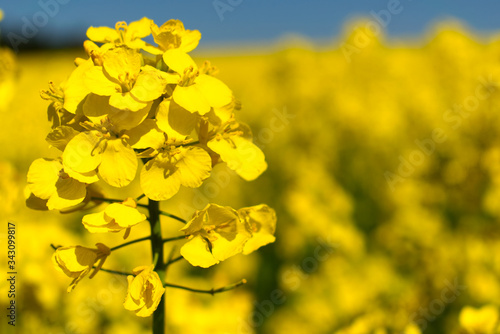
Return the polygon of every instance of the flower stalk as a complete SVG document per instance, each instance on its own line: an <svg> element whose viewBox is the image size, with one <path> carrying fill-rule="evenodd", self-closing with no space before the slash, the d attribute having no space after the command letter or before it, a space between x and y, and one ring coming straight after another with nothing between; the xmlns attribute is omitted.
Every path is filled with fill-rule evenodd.
<svg viewBox="0 0 500 334"><path fill-rule="evenodd" d="M165 277L166 263L165 265L163 247L164 242L162 237L162 233L160 219L160 215L159 202L150 199L148 203L149 216L149 220L151 232L151 239L152 255L153 259L156 259L154 270L159 276L161 281L163 282ZM153 314L153 334L163 334L165 327L165 294L164 294L157 308Z"/></svg>

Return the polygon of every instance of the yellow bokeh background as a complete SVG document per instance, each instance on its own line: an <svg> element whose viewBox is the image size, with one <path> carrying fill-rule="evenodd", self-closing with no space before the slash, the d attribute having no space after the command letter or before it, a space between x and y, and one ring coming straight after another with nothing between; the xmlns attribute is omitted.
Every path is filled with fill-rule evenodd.
<svg viewBox="0 0 500 334"><path fill-rule="evenodd" d="M217 166L200 190L183 190L161 208L186 219L209 202L238 207L268 203L278 214L277 241L248 256L238 255L210 269L198 269L182 261L168 268L167 282L205 289L221 287L246 277L248 285L213 297L167 288L167 333L336 333L341 334L438 333L497 333L500 290L500 35L478 36L456 23L441 23L418 41L388 41L367 31L362 20L351 23L338 41L316 47L306 43L291 43L247 53L235 50L194 54L198 64L208 59L221 70L218 76L244 105L237 118L252 125L254 140L265 153L269 168L256 182L246 183L224 166ZM53 251L49 244L93 246L97 241L112 246L122 243L121 235L90 235L80 222L84 213L65 214L31 211L24 204L25 175L33 158L57 156L44 140L50 128L46 113L47 103L38 96L50 80L60 84L74 68L73 58L84 57L84 49L27 52L16 55L4 48L0 52L0 111L2 122L0 164L1 247L0 265L6 269L7 221L17 223L17 328L20 333L150 333L150 319L142 319L123 309L127 279L102 272L91 280L84 279L70 295L65 292L70 279L56 271L50 260ZM104 267L126 271L151 262L148 242L115 251ZM111 199L140 195L137 183L120 190L102 187ZM179 236L180 223L162 216L164 235ZM8 307L7 282L0 279L0 310ZM144 223L133 230L134 239L148 235L149 228ZM183 240L167 245L167 250L181 245ZM2 315L1 332L8 326Z"/></svg>

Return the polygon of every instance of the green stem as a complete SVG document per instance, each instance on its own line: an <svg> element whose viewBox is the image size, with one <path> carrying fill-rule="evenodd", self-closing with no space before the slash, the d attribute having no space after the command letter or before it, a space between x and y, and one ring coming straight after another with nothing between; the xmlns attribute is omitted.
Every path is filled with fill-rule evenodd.
<svg viewBox="0 0 500 334"><path fill-rule="evenodd" d="M179 236L170 238L163 239L162 242L164 243L177 240L185 239L190 235L181 235L183 236Z"/></svg>
<svg viewBox="0 0 500 334"><path fill-rule="evenodd" d="M166 264L167 267L172 264L183 259L183 256L179 256L175 258L171 258Z"/></svg>
<svg viewBox="0 0 500 334"><path fill-rule="evenodd" d="M174 219L179 221L183 223L184 224L188 223L183 219L179 217L172 214L168 213L164 211L160 211L160 214Z"/></svg>
<svg viewBox="0 0 500 334"><path fill-rule="evenodd" d="M165 282L164 287L168 287L186 290L189 291L198 293L202 293L214 295L214 294L223 292L231 290L236 288L248 282L244 279L234 284L233 284L217 289L203 290L191 288L174 284L166 283Z"/></svg>
<svg viewBox="0 0 500 334"><path fill-rule="evenodd" d="M159 202L150 199L148 204L150 228L151 230L151 236L152 256L156 261L154 269L159 276L160 280L163 282L165 277L166 265L164 260L162 231L161 230ZM164 294L157 308L153 314L153 334L164 334L165 328L165 294Z"/></svg>
<svg viewBox="0 0 500 334"><path fill-rule="evenodd" d="M101 271L114 274L126 276L133 275L132 273L129 273L118 271L102 268L100 268L99 271ZM96 268L94 265L93 268Z"/></svg>
<svg viewBox="0 0 500 334"><path fill-rule="evenodd" d="M114 247L110 248L110 251L113 251L118 249L129 245L132 244L143 241L148 240L152 237L149 236L147 237L145 237L138 239L127 242Z"/></svg>
<svg viewBox="0 0 500 334"><path fill-rule="evenodd" d="M114 199L98 197L92 197L91 199L93 200L105 202L112 203L116 202L120 203L124 201L119 199Z"/></svg>

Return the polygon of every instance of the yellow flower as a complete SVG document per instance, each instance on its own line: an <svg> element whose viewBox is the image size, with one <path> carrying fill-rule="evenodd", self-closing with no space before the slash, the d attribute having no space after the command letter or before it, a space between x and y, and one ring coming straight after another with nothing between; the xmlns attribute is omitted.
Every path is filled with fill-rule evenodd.
<svg viewBox="0 0 500 334"><path fill-rule="evenodd" d="M166 149L148 162L143 167L140 176L140 181L141 187L144 193L148 198L159 201L168 199L175 195L179 190L181 185L192 188L198 187L210 176L210 172L212 168L212 161L210 155L203 149L199 147L189 146Z"/></svg>
<svg viewBox="0 0 500 334"><path fill-rule="evenodd" d="M125 45L130 48L137 49L144 48L147 44L141 39L148 36L151 34L151 28L152 20L145 17L140 20L132 22L127 25L127 23L122 21L117 22L114 29L107 27L90 27L87 31L87 37L91 40L95 42L116 45Z"/></svg>
<svg viewBox="0 0 500 334"><path fill-rule="evenodd" d="M252 141L252 137L250 129L244 124L234 122L227 125L223 128L222 132L218 134L208 142L207 146L213 151L219 155L221 160L227 163L228 167L233 170L241 177L247 181L252 181L262 174L267 169L267 165L263 152Z"/></svg>
<svg viewBox="0 0 500 334"><path fill-rule="evenodd" d="M110 96L109 103L111 106L121 110L137 111L146 107L149 102L158 98L164 93L167 83L176 83L177 77L168 74L148 65L142 66L142 57L140 53L135 50L123 47L119 47L106 51L102 57L102 66L95 66L85 72L85 84L92 93L103 96Z"/></svg>
<svg viewBox="0 0 500 334"><path fill-rule="evenodd" d="M198 74L198 72L191 67L184 71L183 77L173 91L172 98L178 105L192 113L197 112L201 115L205 115L213 109L219 109L231 104L233 100L233 96L232 92L223 82L212 76L205 74Z"/></svg>
<svg viewBox="0 0 500 334"><path fill-rule="evenodd" d="M467 306L462 309L459 316L460 325L470 333L485 334L493 333L496 324L499 318L498 310L495 306L491 305L486 305L481 308L477 309Z"/></svg>
<svg viewBox="0 0 500 334"><path fill-rule="evenodd" d="M164 99L159 105L156 112L156 124L167 136L169 141L184 141L188 135L190 135L195 128L200 118L198 114L189 112L170 99Z"/></svg>
<svg viewBox="0 0 500 334"><path fill-rule="evenodd" d="M43 99L52 101L51 105L55 110L56 113L61 113L65 111L72 114L76 114L81 103L90 91L84 83L84 77L86 72L94 67L92 59L88 59L80 64L71 74L66 81L65 81L57 88L53 83L49 83L49 90L41 90L41 96ZM64 125L60 121L59 125Z"/></svg>
<svg viewBox="0 0 500 334"><path fill-rule="evenodd" d="M146 149L148 148L159 149L165 145L166 139L165 133L157 126L157 122L152 119L147 119L139 125L130 130L124 133L129 137L128 141L134 149Z"/></svg>
<svg viewBox="0 0 500 334"><path fill-rule="evenodd" d="M83 114L95 125L94 128L102 129L105 128L107 132L112 132L117 135L121 134L125 130L129 130L141 124L147 117L152 105L152 102L148 102L145 107L139 110L135 111L117 109L109 104L110 96L100 96L93 93L90 93L83 104Z"/></svg>
<svg viewBox="0 0 500 334"><path fill-rule="evenodd" d="M177 49L183 52L190 52L196 48L201 38L201 33L197 30L185 30L183 23L179 20L175 20L173 19L166 22L160 27L153 23L151 26L151 30L155 41L158 45L160 50L164 52L165 51L173 49Z"/></svg>
<svg viewBox="0 0 500 334"><path fill-rule="evenodd" d="M71 176L65 170L60 160L40 158L34 161L30 166L27 177L28 186L33 195L42 200L47 200L46 204L49 210L61 210L78 204L84 200L87 192L85 183L80 182Z"/></svg>
<svg viewBox="0 0 500 334"><path fill-rule="evenodd" d="M259 205L250 207L242 208L237 211L241 219L249 225L252 232L252 237L246 242L243 250L243 254L248 254L263 246L275 241L276 215L274 210L265 204L261 204Z"/></svg>
<svg viewBox="0 0 500 334"><path fill-rule="evenodd" d="M129 184L135 177L138 164L137 158L135 153L125 139L117 138L111 138L107 131L102 132L95 130L80 133L69 141L64 150L62 157L66 169L85 174L93 174L97 169L97 176L110 185L116 187L123 187Z"/></svg>
<svg viewBox="0 0 500 334"><path fill-rule="evenodd" d="M128 284L128 291L124 303L124 308L131 311L134 311L137 316L144 317L151 316L158 306L165 291L163 284L158 274L153 270L154 266L141 266L134 269L133 272L135 276L127 276Z"/></svg>
<svg viewBox="0 0 500 334"><path fill-rule="evenodd" d="M196 212L194 216L181 231L190 236L190 240L181 248L180 253L191 265L207 268L243 251L245 243L251 238L250 228L245 221L241 220L237 212L233 209L229 207L224 207L214 204L209 204L202 210Z"/></svg>
<svg viewBox="0 0 500 334"><path fill-rule="evenodd" d="M87 230L92 233L118 232L124 230L126 230L124 238L126 238L130 232L131 227L140 223L141 222L146 220L146 216L138 211L136 208L136 202L130 198L122 203L113 203L107 206L105 210L99 213L89 214L84 216L82 222Z"/></svg>
<svg viewBox="0 0 500 334"><path fill-rule="evenodd" d="M97 249L93 249L80 246L61 247L57 248L52 258L53 261L57 269L73 279L73 280L67 290L69 293L74 289L77 283L92 271L92 267L96 265L94 271L90 274L89 278L93 278L102 266L106 259L110 254L110 249L102 243L97 243L96 245Z"/></svg>

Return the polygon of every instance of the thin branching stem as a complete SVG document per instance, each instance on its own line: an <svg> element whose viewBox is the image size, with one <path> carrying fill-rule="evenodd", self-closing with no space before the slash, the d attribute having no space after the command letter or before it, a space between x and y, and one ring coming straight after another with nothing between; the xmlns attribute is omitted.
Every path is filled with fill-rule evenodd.
<svg viewBox="0 0 500 334"><path fill-rule="evenodd" d="M133 240L119 245L114 247L110 248L110 251L113 251L126 246L139 242L147 240L149 240L152 238L149 236Z"/></svg>
<svg viewBox="0 0 500 334"><path fill-rule="evenodd" d="M170 238L163 239L162 242L164 243L168 242L173 241L184 239L188 237L188 235L181 235L183 236L179 236Z"/></svg>
<svg viewBox="0 0 500 334"><path fill-rule="evenodd" d="M180 289L189 291L197 293L201 293L214 295L214 294L223 292L231 290L236 288L242 285L247 283L246 279L242 279L242 280L236 283L217 289L203 290L191 288L174 284L166 283L165 282L164 287L167 287Z"/></svg>
<svg viewBox="0 0 500 334"><path fill-rule="evenodd" d="M93 200L105 202L112 203L121 203L124 201L120 199L103 198L101 197L92 197L91 199Z"/></svg>
<svg viewBox="0 0 500 334"><path fill-rule="evenodd" d="M184 224L188 223L183 219L175 215L168 213L164 211L160 211L160 214L174 219L179 221L183 223Z"/></svg>
<svg viewBox="0 0 500 334"><path fill-rule="evenodd" d="M131 273L129 273L113 270L102 268L101 268L98 270L105 272L113 274L121 275L125 276L134 275ZM92 268L96 268L95 266Z"/></svg>
<svg viewBox="0 0 500 334"><path fill-rule="evenodd" d="M182 257L184 256L177 256L179 257L169 259L169 260L166 264L166 266L168 266L185 258Z"/></svg>
<svg viewBox="0 0 500 334"><path fill-rule="evenodd" d="M152 239L151 238L150 236L146 237L145 237L133 240L130 241L119 245L114 247L110 248L110 251L113 251L129 245L143 241L148 240ZM56 246L53 244L51 244L51 247L55 250L62 246Z"/></svg>

